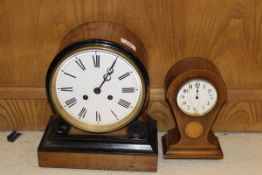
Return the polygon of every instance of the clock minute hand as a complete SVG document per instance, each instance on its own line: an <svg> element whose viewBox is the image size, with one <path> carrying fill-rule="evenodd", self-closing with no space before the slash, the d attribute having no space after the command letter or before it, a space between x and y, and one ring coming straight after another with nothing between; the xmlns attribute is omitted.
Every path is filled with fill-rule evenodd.
<svg viewBox="0 0 262 175"><path fill-rule="evenodd" d="M117 56L116 58L109 69L108 68L107 73L110 72L114 73L113 72L113 69L117 60Z"/></svg>
<svg viewBox="0 0 262 175"><path fill-rule="evenodd" d="M101 93L101 89L103 85L106 81L110 81L111 79L111 75L114 71L114 67L117 60L117 57L112 64L107 70L107 73L103 75L103 81L100 85L100 86L94 89L94 92L97 94Z"/></svg>
<svg viewBox="0 0 262 175"><path fill-rule="evenodd" d="M103 81L98 88L101 89L101 88L106 81L110 81L111 79L111 74L113 73L113 69L109 69L111 68L107 69L107 73L106 74L105 73L103 77Z"/></svg>
<svg viewBox="0 0 262 175"><path fill-rule="evenodd" d="M100 90L102 86L106 81L110 81L111 79L111 75L114 71L114 69L113 69L117 60L117 57L112 64L107 70L107 72L108 73L104 74L103 79L103 81L99 87Z"/></svg>

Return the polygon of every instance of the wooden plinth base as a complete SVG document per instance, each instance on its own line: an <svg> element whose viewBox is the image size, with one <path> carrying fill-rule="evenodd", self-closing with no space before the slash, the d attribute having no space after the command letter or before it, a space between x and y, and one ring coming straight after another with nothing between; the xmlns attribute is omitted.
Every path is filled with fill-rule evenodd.
<svg viewBox="0 0 262 175"><path fill-rule="evenodd" d="M213 135L212 134L213 140L213 144L215 144L211 147L203 147L195 145L189 146L187 145L183 147L183 145L176 146L178 145L170 143L168 141L168 134L167 134L162 137L163 157L166 159L222 159L223 157L223 153L217 137ZM179 135L178 132L179 131L171 133L173 138L175 134L175 136L177 143L179 139Z"/></svg>
<svg viewBox="0 0 262 175"><path fill-rule="evenodd" d="M141 138L120 137L116 136L90 135L90 133L85 135L81 134L65 134L57 133L56 129L60 119L54 117L50 120L44 135L38 148L38 159L40 167L69 168L94 169L113 170L124 170L147 171L156 171L157 169L158 152L157 143L157 135L156 122L149 118L147 121L147 133Z"/></svg>
<svg viewBox="0 0 262 175"><path fill-rule="evenodd" d="M39 151L38 154L39 162L39 166L42 167L66 168L92 169L117 170L125 170L130 171L128 170L141 171L157 171L157 156L136 155L116 154L106 154L92 153L58 152L49 152Z"/></svg>

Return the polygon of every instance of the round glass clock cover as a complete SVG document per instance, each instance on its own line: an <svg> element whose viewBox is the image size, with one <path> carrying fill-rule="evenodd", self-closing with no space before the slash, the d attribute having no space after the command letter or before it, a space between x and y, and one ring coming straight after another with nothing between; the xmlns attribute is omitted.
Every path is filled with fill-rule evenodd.
<svg viewBox="0 0 262 175"><path fill-rule="evenodd" d="M179 91L177 95L177 104L180 110L186 114L190 116L199 117L197 116L202 116L206 114L212 110L215 106L217 102L218 97L216 88L209 82L205 80L201 79L194 79L187 81L179 90Z"/></svg>
<svg viewBox="0 0 262 175"><path fill-rule="evenodd" d="M146 91L145 82L144 78L140 70L137 66L128 56L117 50L111 48L107 48L92 46L78 49L68 54L63 58L59 62L54 69L51 78L50 88L51 100L57 111L65 120L77 127L84 130L94 132L108 132L120 128L128 123L137 116L144 104Z"/></svg>

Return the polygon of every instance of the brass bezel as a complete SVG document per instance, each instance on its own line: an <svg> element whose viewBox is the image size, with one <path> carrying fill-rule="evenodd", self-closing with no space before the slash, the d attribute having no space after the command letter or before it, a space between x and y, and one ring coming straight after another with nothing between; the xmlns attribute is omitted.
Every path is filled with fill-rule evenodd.
<svg viewBox="0 0 262 175"><path fill-rule="evenodd" d="M176 104L179 110L185 114L190 117L202 117L206 115L212 111L215 107L217 104L219 96L219 94L216 87L214 85L211 81L207 80L208 79L193 77L195 78L192 78L184 82L179 88L177 92L175 100L176 102ZM181 108L180 107L178 104L178 99L177 101L178 95L178 94L183 86L188 83L192 81L194 81L195 80L199 80L207 82L213 86L216 92L217 96L216 100L212 108L211 108L201 115L197 114L193 114L186 111Z"/></svg>
<svg viewBox="0 0 262 175"><path fill-rule="evenodd" d="M80 129L85 131L99 133L108 132L122 128L136 118L141 111L146 101L146 94L147 96L146 90L145 79L141 71L133 60L130 59L129 56L123 53L122 52L110 47L111 48L95 45L89 45L81 47L67 54L61 59L59 61L53 70L50 79L49 89L50 91L50 99L57 113L62 117L69 123L74 126ZM128 116L121 120L112 124L106 125L96 125L80 122L82 121L78 120L70 115L59 102L56 92L56 86L55 82L57 78L58 73L61 67L63 62L70 56L75 54L75 53L87 50L92 50L92 49L109 51L117 55L119 55L128 61L135 69L141 81L140 87L142 91L137 104L136 105L133 109L133 110Z"/></svg>

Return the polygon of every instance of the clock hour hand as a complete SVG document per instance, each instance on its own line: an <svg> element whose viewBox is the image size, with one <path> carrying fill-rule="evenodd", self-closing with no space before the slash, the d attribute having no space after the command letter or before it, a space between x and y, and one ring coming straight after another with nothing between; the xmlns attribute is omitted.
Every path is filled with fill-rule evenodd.
<svg viewBox="0 0 262 175"><path fill-rule="evenodd" d="M111 75L114 71L114 67L117 60L117 57L112 64L107 70L107 73L103 75L103 80L99 87L96 87L94 90L94 91L96 94L100 94L101 93L101 89L103 85L106 81L110 81L111 79Z"/></svg>

